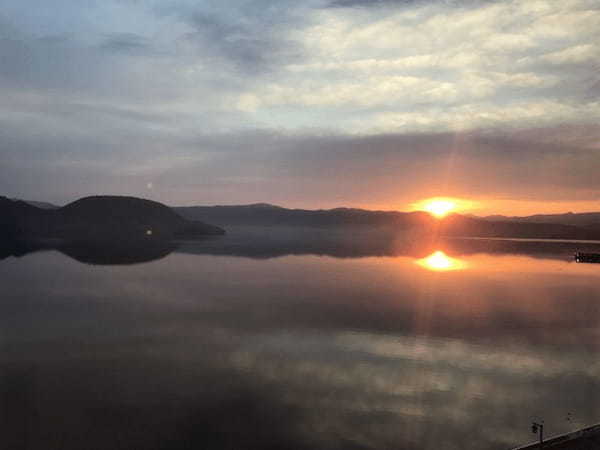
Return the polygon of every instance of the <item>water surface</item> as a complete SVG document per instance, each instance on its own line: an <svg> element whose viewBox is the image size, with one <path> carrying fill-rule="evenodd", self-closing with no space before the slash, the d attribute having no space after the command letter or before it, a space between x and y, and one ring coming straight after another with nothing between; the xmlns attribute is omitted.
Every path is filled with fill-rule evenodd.
<svg viewBox="0 0 600 450"><path fill-rule="evenodd" d="M281 238L234 235L179 246L174 252L143 264L109 265L104 254L100 265L79 262L78 252L42 251L0 261L3 296L0 301L0 432L6 448L15 449L422 449L502 449L530 441L530 420L544 420L549 435L600 422L600 265L576 264L570 258L578 243L448 242L444 243L394 242L381 238L369 245L355 237L333 240L316 232L297 240L293 232ZM93 256L79 259L94 263Z"/></svg>

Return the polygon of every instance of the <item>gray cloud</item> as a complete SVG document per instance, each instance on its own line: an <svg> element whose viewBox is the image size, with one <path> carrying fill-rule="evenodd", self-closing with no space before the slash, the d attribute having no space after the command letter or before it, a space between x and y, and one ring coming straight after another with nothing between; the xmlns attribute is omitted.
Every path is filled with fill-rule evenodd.
<svg viewBox="0 0 600 450"><path fill-rule="evenodd" d="M173 204L268 202L307 206L327 206L382 203L395 199L401 206L427 193L446 192L456 195L499 196L533 200L594 199L600 186L597 175L600 165L600 150L592 146L600 136L598 126L574 129L564 128L558 132L546 129L519 130L511 134L498 131L485 132L390 135L359 137L325 134L316 135L250 131L243 133L169 135L148 128L143 134L120 131L101 139L92 134L65 136L30 136L25 129L0 136L0 147L20 150L11 152L2 165L2 189L14 195L24 192L34 199L43 190L47 200L64 203L79 195L99 192L148 196ZM153 182L154 189L148 192L146 184Z"/></svg>
<svg viewBox="0 0 600 450"><path fill-rule="evenodd" d="M48 90L58 89L71 92L80 92L84 91L89 94L101 90L114 90L114 78L123 72L124 62L112 58L108 55L83 46L67 36L46 38L39 38L15 35L0 40L0 88Z"/></svg>
<svg viewBox="0 0 600 450"><path fill-rule="evenodd" d="M212 56L223 57L232 62L236 67L253 72L258 71L269 65L269 59L273 58L279 49L275 42L267 36L261 35L254 30L245 27L241 25L233 25L221 23L213 17L205 16L201 14L195 14L189 18L196 31L185 36L211 52Z"/></svg>
<svg viewBox="0 0 600 450"><path fill-rule="evenodd" d="M305 19L295 12L299 7L293 7L286 2L275 2L268 0L251 2L240 1L230 7L204 8L193 5L163 6L154 9L159 15L174 18L186 24L191 29L179 37L194 46L197 56L211 63L223 64L226 70L234 69L255 75L275 68L279 65L299 58L302 50L297 43L287 38L287 32L291 29L302 27ZM231 13L237 10L236 15Z"/></svg>
<svg viewBox="0 0 600 450"><path fill-rule="evenodd" d="M142 36L132 33L111 33L106 37L105 41L101 44L101 48L111 51L120 52L136 53L137 52L147 52L151 47L146 38Z"/></svg>

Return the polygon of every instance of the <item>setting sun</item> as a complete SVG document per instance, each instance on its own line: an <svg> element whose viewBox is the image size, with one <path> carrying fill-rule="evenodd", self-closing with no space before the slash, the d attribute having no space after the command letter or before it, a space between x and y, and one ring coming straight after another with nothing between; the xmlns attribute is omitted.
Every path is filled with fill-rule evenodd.
<svg viewBox="0 0 600 450"><path fill-rule="evenodd" d="M425 211L438 218L442 218L452 212L465 211L473 208L476 204L476 202L457 198L437 197L422 200L411 205L412 210Z"/></svg>
<svg viewBox="0 0 600 450"><path fill-rule="evenodd" d="M455 203L451 201L447 200L434 200L424 206L424 210L428 212L437 217L442 217L446 216L449 212L453 211L456 207Z"/></svg>

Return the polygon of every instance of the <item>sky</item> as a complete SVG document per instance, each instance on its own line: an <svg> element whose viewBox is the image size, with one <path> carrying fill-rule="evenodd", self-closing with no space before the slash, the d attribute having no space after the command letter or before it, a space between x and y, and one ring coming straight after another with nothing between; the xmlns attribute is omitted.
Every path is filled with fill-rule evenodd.
<svg viewBox="0 0 600 450"><path fill-rule="evenodd" d="M404 210L425 197L453 197L470 200L475 214L521 214L600 210L600 0L591 0L211 0L0 0L0 195L65 204L83 196L97 194L134 195L174 205L238 204L267 202L290 207L325 208L340 206Z"/></svg>

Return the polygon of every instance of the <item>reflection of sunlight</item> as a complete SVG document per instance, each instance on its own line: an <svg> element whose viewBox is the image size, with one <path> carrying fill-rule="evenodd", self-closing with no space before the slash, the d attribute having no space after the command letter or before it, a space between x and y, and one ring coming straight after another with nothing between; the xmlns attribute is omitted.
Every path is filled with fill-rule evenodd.
<svg viewBox="0 0 600 450"><path fill-rule="evenodd" d="M417 264L429 270L438 271L448 271L465 269L468 265L466 263L460 260L453 258L447 256L443 251L437 251L425 258L416 261Z"/></svg>

